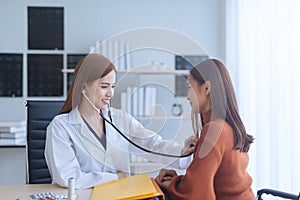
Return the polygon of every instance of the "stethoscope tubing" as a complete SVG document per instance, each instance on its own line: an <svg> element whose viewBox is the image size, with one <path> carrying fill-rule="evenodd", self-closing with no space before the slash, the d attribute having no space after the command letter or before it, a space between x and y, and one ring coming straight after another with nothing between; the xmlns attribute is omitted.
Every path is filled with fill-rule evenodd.
<svg viewBox="0 0 300 200"><path fill-rule="evenodd" d="M102 112L102 111L97 108L96 107L92 101L88 98L84 91L82 91L83 96L84 96L91 105L99 114L103 119L106 122L112 126L124 139L134 146L143 151L149 153L161 156L177 158L183 158L188 157L193 154L194 153L192 153L185 155L178 155L166 154L153 151L147 149L137 144L131 140L123 133L119 130L119 128L114 125L112 118L110 109L110 105L108 103L108 116L110 119L110 121L106 118Z"/></svg>
<svg viewBox="0 0 300 200"><path fill-rule="evenodd" d="M102 112L99 112L100 116L102 117L104 121L111 125L121 136L131 144L141 150L145 152L161 156L177 158L181 158L188 157L193 154L192 153L185 155L178 155L166 154L153 151L152 151L141 146L137 144L128 138L125 134L120 131L118 127L116 127L113 123L111 114L109 106L108 107L109 109L108 114L110 121L106 118Z"/></svg>

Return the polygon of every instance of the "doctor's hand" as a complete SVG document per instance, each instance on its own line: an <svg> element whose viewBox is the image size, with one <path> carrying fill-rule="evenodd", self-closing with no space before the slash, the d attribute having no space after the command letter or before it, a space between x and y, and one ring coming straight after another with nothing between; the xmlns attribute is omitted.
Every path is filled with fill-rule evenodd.
<svg viewBox="0 0 300 200"><path fill-rule="evenodd" d="M117 178L120 179L128 177L128 174L124 172L120 171L119 171L115 174L119 177Z"/></svg>
<svg viewBox="0 0 300 200"><path fill-rule="evenodd" d="M184 147L181 152L181 155L188 155L194 153L195 149L196 141L197 143L198 138L193 135L185 139L184 143Z"/></svg>
<svg viewBox="0 0 300 200"><path fill-rule="evenodd" d="M166 189L169 185L172 179L176 176L177 176L177 174L175 170L161 169L160 173L159 174L155 179L159 186Z"/></svg>

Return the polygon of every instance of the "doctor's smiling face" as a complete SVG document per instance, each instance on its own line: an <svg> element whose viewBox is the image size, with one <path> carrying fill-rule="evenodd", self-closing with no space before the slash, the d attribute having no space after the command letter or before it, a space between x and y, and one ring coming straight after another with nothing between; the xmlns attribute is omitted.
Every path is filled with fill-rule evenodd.
<svg viewBox="0 0 300 200"><path fill-rule="evenodd" d="M90 83L86 83L84 89L85 87L86 94L89 98L95 105L98 109L103 110L107 109L108 106L110 101L114 94L115 85L116 79L116 73L115 71L111 71L105 76L94 81Z"/></svg>

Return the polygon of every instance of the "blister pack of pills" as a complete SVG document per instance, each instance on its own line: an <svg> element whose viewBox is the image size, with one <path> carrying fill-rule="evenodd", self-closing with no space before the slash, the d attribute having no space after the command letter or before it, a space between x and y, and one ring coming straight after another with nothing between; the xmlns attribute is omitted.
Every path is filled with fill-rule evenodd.
<svg viewBox="0 0 300 200"><path fill-rule="evenodd" d="M48 192L44 193L36 193L29 196L34 200L67 200L67 194L56 194L53 192Z"/></svg>

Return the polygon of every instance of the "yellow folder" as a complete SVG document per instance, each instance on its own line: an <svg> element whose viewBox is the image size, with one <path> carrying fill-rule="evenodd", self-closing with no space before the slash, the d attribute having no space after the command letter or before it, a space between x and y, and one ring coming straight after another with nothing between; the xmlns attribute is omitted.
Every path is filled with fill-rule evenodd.
<svg viewBox="0 0 300 200"><path fill-rule="evenodd" d="M156 184L155 180L151 179L148 174L142 174L138 175L132 176L126 178L99 185L94 187L91 200L133 200L149 198L154 197L158 197L163 200L164 200L164 195L157 184Z"/></svg>

